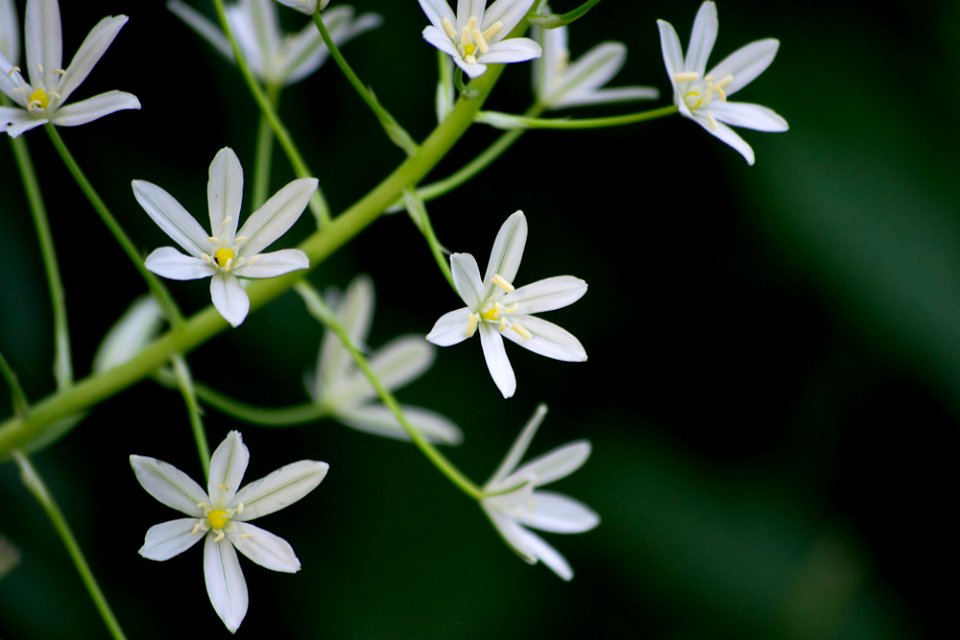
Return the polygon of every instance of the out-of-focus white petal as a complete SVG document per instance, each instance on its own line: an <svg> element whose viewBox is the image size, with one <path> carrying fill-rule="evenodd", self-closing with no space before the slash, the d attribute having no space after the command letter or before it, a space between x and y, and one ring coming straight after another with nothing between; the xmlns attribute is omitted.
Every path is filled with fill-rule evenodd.
<svg viewBox="0 0 960 640"><path fill-rule="evenodd" d="M431 345L418 336L401 336L380 348L369 359L369 365L385 387L391 391L401 387L418 377L428 370L433 363L435 356L435 351Z"/></svg>
<svg viewBox="0 0 960 640"><path fill-rule="evenodd" d="M193 280L212 276L216 271L215 267L201 258L185 255L175 248L171 247L161 247L153 251L145 260L145 265L148 270L163 277L176 280Z"/></svg>
<svg viewBox="0 0 960 640"><path fill-rule="evenodd" d="M732 129L723 123L715 121L711 122L704 117L698 116L692 118L712 135L713 135L739 152L745 158L749 165L753 165L755 160L755 156L751 146L738 134Z"/></svg>
<svg viewBox="0 0 960 640"><path fill-rule="evenodd" d="M512 397L516 389L516 381L515 374L509 362L501 336L497 329L485 323L481 323L479 327L482 348L488 369L496 385L501 392L504 398Z"/></svg>
<svg viewBox="0 0 960 640"><path fill-rule="evenodd" d="M323 10L329 2L329 0L277 0L279 3L292 8L302 13L309 15L316 13L318 9Z"/></svg>
<svg viewBox="0 0 960 640"><path fill-rule="evenodd" d="M557 576L566 581L570 581L573 576L573 571L566 559L549 544L537 535L520 526L519 529L519 536L526 550L552 570Z"/></svg>
<svg viewBox="0 0 960 640"><path fill-rule="evenodd" d="M503 336L515 343L537 354L558 360L570 362L580 362L588 359L585 350L579 340L569 332L553 323L542 319L536 316L524 315L511 317L514 323L520 325L532 335L528 337L520 332L509 329L503 332Z"/></svg>
<svg viewBox="0 0 960 640"><path fill-rule="evenodd" d="M527 533L515 519L508 517L498 510L490 507L489 500L484 500L481 504L497 530L511 548L525 561L529 564L534 564L537 559L529 548Z"/></svg>
<svg viewBox="0 0 960 640"><path fill-rule="evenodd" d="M201 258L204 253L210 250L209 236L202 228L193 216L188 213L173 196L158 186L142 180L132 180L132 186L135 198L155 223L180 246L195 258Z"/></svg>
<svg viewBox="0 0 960 640"><path fill-rule="evenodd" d="M779 47L779 40L770 38L752 42L731 53L712 69L710 73L717 81L729 75L733 76L733 81L726 89L726 95L732 95L751 82L765 70L773 62Z"/></svg>
<svg viewBox="0 0 960 640"><path fill-rule="evenodd" d="M196 529L197 518L184 518L153 525L146 533L144 543L138 552L143 557L151 560L162 561L169 559L181 553L194 545L202 539L205 533Z"/></svg>
<svg viewBox="0 0 960 640"><path fill-rule="evenodd" d="M519 268L528 235L528 226L524 213L518 210L509 217L501 227L495 239L483 281L486 288L485 297L489 296L496 286L493 282L494 275L498 275L508 282L513 282Z"/></svg>
<svg viewBox="0 0 960 640"><path fill-rule="evenodd" d="M300 563L291 546L283 539L263 529L251 524L243 522L232 522L227 538L243 555L259 565L278 572L295 573L300 570Z"/></svg>
<svg viewBox="0 0 960 640"><path fill-rule="evenodd" d="M243 172L239 160L233 150L225 147L217 153L209 168L207 193L211 235L219 237L225 236L227 244L233 242L237 227L243 193Z"/></svg>
<svg viewBox="0 0 960 640"><path fill-rule="evenodd" d="M539 491L534 494L535 509L528 512L524 511L518 518L522 524L545 531L557 533L581 533L592 529L599 524L599 516L591 509L579 501L564 495L543 491Z"/></svg>
<svg viewBox="0 0 960 640"><path fill-rule="evenodd" d="M211 505L221 508L229 504L237 491L249 462L249 450L243 443L240 433L232 430L212 454L209 467L208 494Z"/></svg>
<svg viewBox="0 0 960 640"><path fill-rule="evenodd" d="M768 107L751 103L731 102L721 102L710 107L710 111L718 121L734 126L769 132L781 132L789 130L789 126L785 119Z"/></svg>
<svg viewBox="0 0 960 640"><path fill-rule="evenodd" d="M671 83L675 83L674 76L678 73L683 70L684 63L681 44L678 36L674 28L670 23L663 20L658 20L657 22L660 34L662 52L665 66Z"/></svg>
<svg viewBox="0 0 960 640"><path fill-rule="evenodd" d="M329 305L334 308L338 320L354 345L365 345L372 320L374 305L374 294L372 282L368 277L360 275L354 278L344 293L342 299ZM328 330L324 335L318 357L317 370L317 384L335 385L351 367L353 360L334 332Z"/></svg>
<svg viewBox="0 0 960 640"><path fill-rule="evenodd" d="M0 0L0 55L8 60L17 61L20 55L19 40L19 22L17 17L16 6L13 0ZM0 70L6 71L0 65Z"/></svg>
<svg viewBox="0 0 960 640"><path fill-rule="evenodd" d="M258 253L268 246L287 231L299 218L317 187L318 181L314 178L302 178L293 181L284 186L247 219L237 234L249 238L241 248L241 254L249 257Z"/></svg>
<svg viewBox="0 0 960 640"><path fill-rule="evenodd" d="M496 0L483 12L484 0L479 0L478 4L483 15L482 29L486 29L496 22L502 22L501 33L505 35L510 33L528 13L535 0ZM478 15L476 7L471 15Z"/></svg>
<svg viewBox="0 0 960 640"><path fill-rule="evenodd" d="M409 437L390 410L380 404L368 404L366 405L347 407L336 412L335 416L338 420L351 428L381 436L409 441ZM429 441L434 443L456 445L462 441L462 432L452 421L437 413L424 408L402 405L401 409L408 422L423 436Z"/></svg>
<svg viewBox="0 0 960 640"><path fill-rule="evenodd" d="M243 511L238 510L233 517L234 521L244 522L272 513L301 499L316 487L324 478L329 468L327 463L309 460L302 460L284 466L262 478L246 485L233 497L232 504L236 506L243 504Z"/></svg>
<svg viewBox="0 0 960 640"><path fill-rule="evenodd" d="M290 272L309 268L309 260L306 254L298 249L284 249L277 251L257 254L253 260L233 269L234 275L246 278L269 278L285 274Z"/></svg>
<svg viewBox="0 0 960 640"><path fill-rule="evenodd" d="M547 413L546 405L540 404L519 434L501 464L487 483L487 487L494 491L507 488L511 485L500 482L511 474L525 454L529 445Z"/></svg>
<svg viewBox="0 0 960 640"><path fill-rule="evenodd" d="M540 45L530 38L513 38L489 45L489 51L478 57L478 61L482 64L511 63L527 61L539 57L542 53Z"/></svg>
<svg viewBox="0 0 960 640"><path fill-rule="evenodd" d="M135 300L131 305L108 331L93 358L92 367L93 371L99 373L123 364L139 353L157 333L162 325L163 317L160 307L154 298L148 295L143 295Z"/></svg>
<svg viewBox="0 0 960 640"><path fill-rule="evenodd" d="M696 16L691 34L690 42L685 61L684 70L694 72L701 76L705 74L707 61L715 43L718 31L718 22L716 6L711 0L702 4Z"/></svg>
<svg viewBox="0 0 960 640"><path fill-rule="evenodd" d="M72 103L59 108L51 114L51 121L58 126L79 126L95 120L120 110L137 110L141 108L138 98L132 94L116 90L112 90L81 101Z"/></svg>
<svg viewBox="0 0 960 640"><path fill-rule="evenodd" d="M249 311L249 298L237 278L229 274L217 273L211 278L210 288L212 303L224 319L234 327L242 323Z"/></svg>
<svg viewBox="0 0 960 640"><path fill-rule="evenodd" d="M465 307L446 313L440 317L426 337L427 341L438 346L451 346L464 341L469 337L466 332L469 317L474 312L469 308Z"/></svg>
<svg viewBox="0 0 960 640"><path fill-rule="evenodd" d="M503 297L500 302L505 306L510 307L515 304L517 305L515 313L524 314L530 314L553 310L568 306L581 298L587 292L587 283L581 279L571 276L556 276L541 280L519 288Z"/></svg>
<svg viewBox="0 0 960 640"><path fill-rule="evenodd" d="M207 592L214 609L229 631L235 632L243 620L248 608L248 590L239 563L234 546L226 539L216 542L215 537L207 535L205 539L204 550L204 573Z"/></svg>
<svg viewBox="0 0 960 640"><path fill-rule="evenodd" d="M77 87L83 82L114 40L120 30L127 21L127 16L106 16L90 31L61 77L59 84L60 101L65 102Z"/></svg>
<svg viewBox="0 0 960 640"><path fill-rule="evenodd" d="M484 282L480 278L479 268L475 258L471 254L461 253L452 253L450 259L451 273L458 292L463 300L470 308L474 309L479 306L485 295L484 290Z"/></svg>
<svg viewBox="0 0 960 640"><path fill-rule="evenodd" d="M457 21L457 17L450 8L445 0L418 0L421 7L428 19L435 28L442 29L442 22L445 18L455 25Z"/></svg>
<svg viewBox="0 0 960 640"><path fill-rule="evenodd" d="M204 515L199 504L207 502L207 495L199 485L183 472L168 463L153 458L135 455L130 455L130 462L139 483L153 497L165 505L187 515L198 518Z"/></svg>
<svg viewBox="0 0 960 640"><path fill-rule="evenodd" d="M233 52L228 40L216 25L190 6L178 0L169 0L166 7L176 15L198 34L202 37L222 55L229 60L233 60Z"/></svg>

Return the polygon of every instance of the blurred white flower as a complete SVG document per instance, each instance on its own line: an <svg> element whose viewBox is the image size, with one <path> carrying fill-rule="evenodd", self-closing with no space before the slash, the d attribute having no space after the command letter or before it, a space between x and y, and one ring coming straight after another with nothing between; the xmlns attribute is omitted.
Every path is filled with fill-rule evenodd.
<svg viewBox="0 0 960 640"><path fill-rule="evenodd" d="M377 393L364 374L359 370L350 354L333 331L326 331L320 349L315 373L307 382L308 391L316 403L328 409L332 416L347 426L363 431L393 438L408 439L407 434L390 411L377 400ZM408 383L423 374L432 364L435 356L433 347L420 336L399 336L369 355L369 365L382 384L391 391ZM328 294L328 304L353 343L362 349L368 335L373 314L374 300L373 285L368 277L357 276L339 300ZM463 438L459 428L447 418L425 408L400 405L407 419L429 441L458 445Z"/></svg>
<svg viewBox="0 0 960 640"><path fill-rule="evenodd" d="M658 19L664 63L674 89L674 101L683 116L692 119L713 135L738 151L752 165L754 161L754 151L729 125L770 132L781 132L788 130L788 124L781 116L767 107L750 103L729 102L728 98L755 79L772 63L780 43L775 38L755 41L735 51L707 72L706 65L715 43L718 31L717 9L714 3L708 1L701 5L695 20L686 57L683 53L677 33L670 23Z"/></svg>
<svg viewBox="0 0 960 640"><path fill-rule="evenodd" d="M315 14L318 10L323 11L329 3L329 0L276 0L281 4L292 8L305 14L310 15Z"/></svg>
<svg viewBox="0 0 960 640"><path fill-rule="evenodd" d="M301 499L316 487L326 475L329 465L319 461L303 460L287 465L238 490L249 460L249 452L237 431L231 431L211 456L207 491L174 466L154 458L130 455L131 465L141 486L158 501L190 517L155 524L147 532L139 555L152 560L168 560L204 539L204 573L207 592L215 611L230 631L235 632L245 616L248 606L248 592L236 552L240 552L255 563L274 571L294 573L300 569L300 563L290 545L283 539L247 522L258 517L272 513Z"/></svg>
<svg viewBox="0 0 960 640"><path fill-rule="evenodd" d="M0 56L5 57L9 61L16 62L19 58L19 32L17 11L13 0L0 0Z"/></svg>
<svg viewBox="0 0 960 640"><path fill-rule="evenodd" d="M505 38L527 14L535 0L496 0L490 7L486 7L486 0L458 0L457 13L453 12L445 0L419 0L420 5L432 24L423 30L422 35L430 44L451 56L456 64L471 78L482 75L486 70L486 64L520 62L541 56L541 46L529 38Z"/></svg>
<svg viewBox="0 0 960 640"><path fill-rule="evenodd" d="M482 507L506 542L525 560L532 565L540 560L562 579L569 581L573 576L573 571L563 556L541 538L526 527L557 533L581 533L594 528L599 522L599 516L584 504L565 495L544 491L537 491L537 488L567 476L579 469L590 455L591 447L587 440L570 443L541 456L517 468L546 413L546 406L541 404L520 434L496 472L484 487L485 498L480 502Z"/></svg>
<svg viewBox="0 0 960 640"><path fill-rule="evenodd" d="M238 159L230 148L219 150L210 166L208 186L208 204L211 234L207 234L192 215L165 190L149 182L138 180L131 182L135 197L154 222L190 255L185 255L172 246L155 249L147 258L145 264L149 270L161 276L177 280L187 280L211 277L211 298L215 307L232 326L237 326L244 320L249 310L249 299L238 278L270 278L296 270L309 268L309 259L299 249L286 249L265 253L259 253L286 232L299 218L317 186L317 179L303 178L292 181L282 188L250 216L242 227L237 231L243 188L243 173Z"/></svg>
<svg viewBox="0 0 960 640"><path fill-rule="evenodd" d="M439 346L448 346L462 342L479 331L486 364L497 386L505 398L513 396L516 388L515 375L507 357L502 336L540 355L563 361L585 361L587 356L581 343L569 332L532 314L565 307L580 299L587 291L587 282L572 276L555 276L518 288L512 284L519 267L527 237L527 221L522 211L517 211L509 217L498 232L484 276L481 280L478 264L472 254L454 253L450 258L452 274L459 295L467 306L445 314L436 322L426 339Z"/></svg>
<svg viewBox="0 0 960 640"><path fill-rule="evenodd" d="M152 296L144 295L135 300L131 305L108 331L93 358L92 369L94 373L100 373L125 363L135 356L157 335L163 324L163 316L160 306Z"/></svg>
<svg viewBox="0 0 960 640"><path fill-rule="evenodd" d="M329 52L313 22L308 22L298 33L286 35L281 32L277 6L273 0L240 0L226 8L226 15L239 46L253 73L267 84L281 86L295 83L316 71L327 59ZM334 42L339 46L355 36L378 26L381 22L380 15L365 13L355 18L353 7L339 6L322 14L322 18ZM170 10L207 41L227 59L233 60L233 52L228 40L219 27L193 8L178 0L171 0L167 5Z"/></svg>
<svg viewBox="0 0 960 640"><path fill-rule="evenodd" d="M81 45L67 69L62 68L62 32L58 0L28 0L26 7L25 26L26 63L30 83L25 80L14 60L7 57L5 50L0 50L0 91L16 103L16 107L0 106L0 131L5 131L12 137L49 122L59 126L73 126L82 125L119 110L140 108L140 101L132 94L114 90L71 104L66 104L72 94L86 78L103 55L127 20L126 16L105 17L93 28ZM11 36L12 28L6 21L8 16L0 11L0 16L5 24L1 27L12 53L17 53L15 36ZM7 13L12 14L12 8L7 8Z"/></svg>

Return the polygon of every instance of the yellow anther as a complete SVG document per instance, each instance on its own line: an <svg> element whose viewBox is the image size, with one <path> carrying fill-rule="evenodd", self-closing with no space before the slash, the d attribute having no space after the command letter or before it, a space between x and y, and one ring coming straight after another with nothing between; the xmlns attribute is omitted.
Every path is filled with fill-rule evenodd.
<svg viewBox="0 0 960 640"><path fill-rule="evenodd" d="M202 521L198 520L194 525L191 531L191 535L194 535L198 533L201 529L202 525Z"/></svg>
<svg viewBox="0 0 960 640"><path fill-rule="evenodd" d="M7 73L8 78L9 77L13 77L13 75L20 72L21 70L19 66L13 65Z"/></svg>
<svg viewBox="0 0 960 640"><path fill-rule="evenodd" d="M471 34L476 42L479 49L482 53L486 53L489 51L489 47L486 42L482 33L477 29L473 29Z"/></svg>
<svg viewBox="0 0 960 640"><path fill-rule="evenodd" d="M239 514L242 514L244 510L244 503L240 502L237 507L235 512Z"/></svg>
<svg viewBox="0 0 960 640"><path fill-rule="evenodd" d="M493 284L507 293L511 293L515 291L515 287L508 281L499 274L495 274L492 279Z"/></svg>
<svg viewBox="0 0 960 640"><path fill-rule="evenodd" d="M717 121L713 115L713 114L708 111L706 114L707 121L711 131L715 131L718 129L718 125Z"/></svg>
<svg viewBox="0 0 960 640"><path fill-rule="evenodd" d="M477 29L478 23L478 17L473 16L468 19L467 23L466 28L471 32Z"/></svg>
<svg viewBox="0 0 960 640"><path fill-rule="evenodd" d="M487 29L482 32L482 37L486 40L490 40L500 32L503 28L503 24L501 21L497 21L488 27Z"/></svg>
<svg viewBox="0 0 960 640"><path fill-rule="evenodd" d="M529 339L533 337L533 334L527 329L521 325L517 323L513 323L509 326L513 331L525 339Z"/></svg>
<svg viewBox="0 0 960 640"><path fill-rule="evenodd" d="M28 96L28 111L31 111L35 108L47 109L49 105L49 97L46 91L42 88L37 88Z"/></svg>
<svg viewBox="0 0 960 640"><path fill-rule="evenodd" d="M455 28L449 18L444 17L441 24L446 34L451 40L456 39L457 33Z"/></svg>
<svg viewBox="0 0 960 640"><path fill-rule="evenodd" d="M219 542L223 540L225 536L225 532L223 530L219 530L214 539L214 542Z"/></svg>
<svg viewBox="0 0 960 640"><path fill-rule="evenodd" d="M479 321L479 317L476 313L472 313L468 316L467 325L465 332L466 337L472 337L476 331Z"/></svg>
<svg viewBox="0 0 960 640"><path fill-rule="evenodd" d="M214 257L220 268L227 268L235 256L234 250L226 247L220 247L215 251Z"/></svg>
<svg viewBox="0 0 960 640"><path fill-rule="evenodd" d="M222 530L222 529L230 519L230 513L224 509L216 509L209 512L206 517L212 528L216 530Z"/></svg>
<svg viewBox="0 0 960 640"><path fill-rule="evenodd" d="M680 72L673 75L675 81L679 83L695 81L699 79L699 74L695 72Z"/></svg>

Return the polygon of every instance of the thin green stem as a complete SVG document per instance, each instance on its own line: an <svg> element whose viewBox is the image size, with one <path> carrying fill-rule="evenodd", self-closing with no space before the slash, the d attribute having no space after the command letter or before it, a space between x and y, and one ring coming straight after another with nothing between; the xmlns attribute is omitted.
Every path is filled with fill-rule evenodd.
<svg viewBox="0 0 960 640"><path fill-rule="evenodd" d="M257 136L254 176L252 195L252 209L255 210L267 200L271 171L273 144L273 134L269 120L261 113ZM267 96L272 108L276 111L279 101L280 89L279 85L272 84L267 86ZM320 222L318 218L318 227Z"/></svg>
<svg viewBox="0 0 960 640"><path fill-rule="evenodd" d="M456 293L457 289L448 263L445 250L440 244L436 236L423 200L419 198L413 190L404 190L404 201L409 214L418 228L424 236L435 260L446 279Z"/></svg>
<svg viewBox="0 0 960 640"><path fill-rule="evenodd" d="M29 403L23 389L15 372L9 365L4 356L0 352L0 375L6 383L10 391L13 411L16 416L22 419L26 419L29 415Z"/></svg>
<svg viewBox="0 0 960 640"><path fill-rule="evenodd" d="M23 137L10 139L14 154L24 187L36 231L47 280L53 318L54 338L54 361L53 370L58 389L66 388L73 383L73 372L71 352L71 345L65 300L65 291L63 286L45 205L26 142Z"/></svg>
<svg viewBox="0 0 960 640"><path fill-rule="evenodd" d="M0 460L6 459L11 450L36 441L41 442L60 420L83 411L139 381L167 363L174 354L185 354L228 328L227 323L211 305L187 320L182 328L172 330L156 339L126 363L78 381L72 388L56 393L33 405L29 418L12 417L0 424ZM460 98L453 110L422 144L417 155L404 161L366 195L333 221L326 229L314 233L298 246L307 254L313 269L373 222L400 197L404 189L414 186L440 162L471 125L486 96L491 92L503 70L503 65L491 65L486 73L472 82L475 99ZM288 290L304 276L304 270L283 276L255 281L247 288L252 313Z"/></svg>
<svg viewBox="0 0 960 640"><path fill-rule="evenodd" d="M152 295L156 298L168 320L176 327L183 323L183 319L176 304L165 287L153 273L146 269L143 258L93 187L68 149L54 126L48 122L45 128L53 144L84 194L136 269L145 281Z"/></svg>
<svg viewBox="0 0 960 640"><path fill-rule="evenodd" d="M389 138L409 156L415 155L417 151L417 144L388 111L383 107L372 93L367 89L347 62L329 33L319 11L313 14L313 20L332 57L353 87L375 115Z"/></svg>
<svg viewBox="0 0 960 640"><path fill-rule="evenodd" d="M272 130L298 177L314 177L315 175L307 166L288 131L277 115L268 98L253 74L237 41L227 18L223 0L212 0L220 24L233 52L235 60L248 87L262 114L268 121ZM318 220L322 221L321 228L330 223L330 209L319 186L310 201L311 211Z"/></svg>
<svg viewBox="0 0 960 640"><path fill-rule="evenodd" d="M461 472L427 440L421 434L406 418L396 399L382 384L370 366L365 356L356 348L347 332L316 291L306 283L302 282L295 287L303 299L310 313L337 335L343 345L351 355L358 367L373 387L381 400L394 416L417 447L432 464L457 487L471 498L478 501L484 497L484 492Z"/></svg>
<svg viewBox="0 0 960 640"><path fill-rule="evenodd" d="M530 22L548 29L556 28L570 24L582 17L592 8L601 1L599 0L587 0L576 8L564 14L537 15L530 18Z"/></svg>
<svg viewBox="0 0 960 640"><path fill-rule="evenodd" d="M197 448L205 478L209 476L210 451L201 416L201 411L197 401L195 390L191 375L184 358L180 355L174 355L171 360L173 365L174 375L178 386L184 399L187 409L192 431Z"/></svg>
<svg viewBox="0 0 960 640"><path fill-rule="evenodd" d="M493 111L481 112L478 116L477 121L503 128L550 129L564 130L569 129L592 129L626 125L649 121L678 113L678 106L670 105L664 107L626 115L597 118L573 119L560 118L556 119L547 119L533 118Z"/></svg>
<svg viewBox="0 0 960 640"><path fill-rule="evenodd" d="M22 483L35 497L43 508L62 541L95 605L112 637L116 640L125 640L125 636L94 576L68 524L59 507L28 458L18 450L14 450L12 454L20 469Z"/></svg>

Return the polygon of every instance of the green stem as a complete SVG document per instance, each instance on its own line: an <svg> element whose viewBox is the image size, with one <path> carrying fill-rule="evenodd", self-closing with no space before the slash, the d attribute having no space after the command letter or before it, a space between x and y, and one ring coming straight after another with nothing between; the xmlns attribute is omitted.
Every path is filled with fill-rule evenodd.
<svg viewBox="0 0 960 640"><path fill-rule="evenodd" d="M125 640L125 636L117 620L109 606L62 512L28 458L18 450L14 450L12 454L20 469L22 482L35 497L43 508L62 541L95 605L112 637L116 640Z"/></svg>
<svg viewBox="0 0 960 640"><path fill-rule="evenodd" d="M261 115L258 128L256 147L254 178L252 194L252 210L256 210L267 200L271 171L273 144L273 135L270 123L265 116ZM280 89L279 85L267 85L267 96L272 108L276 111L279 101Z"/></svg>
<svg viewBox="0 0 960 640"><path fill-rule="evenodd" d="M457 289L443 248L440 244L435 234L427 211L422 199L418 197L413 190L404 190L404 201L409 214L418 228L424 236L435 260L446 279L456 293Z"/></svg>
<svg viewBox="0 0 960 640"><path fill-rule="evenodd" d="M53 318L54 336L54 363L53 370L58 389L66 388L73 383L73 371L71 353L71 346L65 301L65 291L63 286L46 210L42 195L26 142L23 138L11 138L11 144L27 197L38 239L47 280Z"/></svg>
<svg viewBox="0 0 960 640"><path fill-rule="evenodd" d="M278 117L267 96L252 73L227 19L223 0L212 0L222 29L233 51L235 60L247 85L263 116L269 123L272 130L298 177L314 177L314 173L310 170L300 154L289 133ZM310 202L311 211L318 220L322 221L321 227L330 223L330 211L319 185Z"/></svg>
<svg viewBox="0 0 960 640"><path fill-rule="evenodd" d="M628 125L652 120L672 115L678 113L678 108L675 104L655 109L626 115L597 118L573 119L547 119L533 118L498 112L481 112L478 116L477 121L503 128L511 128L518 127L530 129L589 129Z"/></svg>
<svg viewBox="0 0 960 640"><path fill-rule="evenodd" d="M182 324L183 319L176 304L165 287L153 273L146 269L143 258L93 187L68 149L54 126L48 122L45 128L54 146L62 158L68 169L91 204L131 262L144 279L152 295L156 298L168 320L175 326Z"/></svg>
<svg viewBox="0 0 960 640"><path fill-rule="evenodd" d="M185 401L192 430L205 478L209 477L210 451L201 416L201 411L198 404L191 375L184 358L178 354L171 358L177 384Z"/></svg>
<svg viewBox="0 0 960 640"><path fill-rule="evenodd" d="M564 14L537 15L530 18L531 23L550 29L568 25L582 17L592 8L601 1L599 0L586 0L583 4L572 10Z"/></svg>
<svg viewBox="0 0 960 640"><path fill-rule="evenodd" d="M174 354L185 354L226 329L228 325L211 305L187 320L182 327L173 329L158 338L128 362L77 382L72 388L56 393L33 405L29 418L12 417L0 424L0 460L6 458L12 450L41 437L61 419L83 411L137 382L168 362ZM491 65L486 73L471 83L478 98L472 99L460 98L453 110L422 144L417 155L407 159L365 196L330 223L326 229L314 233L299 246L308 256L313 269L379 217L390 205L400 198L404 189L414 186L436 166L472 124L477 113L503 71L503 65ZM304 276L305 272L301 271L275 278L253 281L247 289L252 312L288 290Z"/></svg>
<svg viewBox="0 0 960 640"><path fill-rule="evenodd" d="M484 497L484 492L465 476L409 423L394 396L384 387L366 359L355 346L346 330L336 319L335 315L327 306L320 296L307 283L301 283L296 286L297 292L301 295L309 311L330 330L334 332L352 357L359 368L376 391L382 402L391 412L417 447L434 466L456 486L473 499L479 501Z"/></svg>
<svg viewBox="0 0 960 640"><path fill-rule="evenodd" d="M26 419L29 415L29 403L15 372L9 365L4 356L0 352L0 375L5 381L10 391L13 411L16 416L22 419Z"/></svg>
<svg viewBox="0 0 960 640"><path fill-rule="evenodd" d="M312 16L317 28L332 57L356 91L376 116L389 138L411 157L417 152L417 146L415 142L388 111L383 107L375 97L364 85L343 56L330 35L318 9Z"/></svg>

